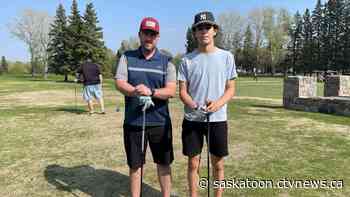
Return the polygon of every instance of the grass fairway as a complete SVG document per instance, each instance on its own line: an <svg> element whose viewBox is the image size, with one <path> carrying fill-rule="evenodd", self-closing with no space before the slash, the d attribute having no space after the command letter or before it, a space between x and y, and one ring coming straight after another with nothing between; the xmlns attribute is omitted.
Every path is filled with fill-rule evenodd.
<svg viewBox="0 0 350 197"><path fill-rule="evenodd" d="M75 88L81 91L81 86L73 83L64 83L60 81L63 77L50 76L48 80L19 76L0 76L0 196L7 197L49 197L77 196L110 197L128 196L128 170L125 159L122 130L123 112L115 112L116 106L123 107L123 96L114 89L112 80L106 81L104 85L107 114L88 116L85 110L85 104L78 93L77 111L75 108ZM227 179L271 180L276 184L280 179L297 180L342 180L343 189L328 188L250 189L226 189L224 196L250 197L329 196L350 196L350 128L350 118L332 115L285 110L282 106L282 78L263 78L256 82L249 78L240 78L237 82L237 97L229 103L229 142L230 154L225 161L225 173ZM182 154L181 137L182 105L179 99L175 97L170 103L173 125L175 160L172 166L173 172L173 193L180 197L187 196L186 168L187 160ZM150 152L148 150L145 171L145 196L160 196L160 190ZM206 153L204 148L200 177L206 177ZM206 196L206 189L201 189L201 196ZM323 89L319 84L319 93Z"/></svg>

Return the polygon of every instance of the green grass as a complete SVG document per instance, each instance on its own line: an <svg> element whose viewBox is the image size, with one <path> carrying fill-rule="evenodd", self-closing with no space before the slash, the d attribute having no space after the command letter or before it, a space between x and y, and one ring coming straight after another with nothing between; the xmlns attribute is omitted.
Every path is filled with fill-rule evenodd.
<svg viewBox="0 0 350 197"><path fill-rule="evenodd" d="M20 197L25 196L128 196L128 169L125 162L122 127L123 114L115 112L115 107L123 105L122 95L115 90L113 79L106 80L104 84L105 89L107 114L89 116L86 112L86 107L79 94L77 107L79 111L75 111L74 94L75 83L64 83L61 76L49 76L48 81L26 76L0 76L0 196ZM249 78L238 78L237 83L237 95L242 98L229 102L229 142L230 154L225 161L225 178L269 180L276 182L281 179L304 180L343 180L345 187L341 189L227 189L224 196L278 196L350 196L350 190L347 186L350 180L350 140L349 136L350 128L349 117L287 110L281 106L282 90L282 78L259 78L258 83ZM187 160L182 154L181 136L182 106L179 98L171 99L170 108L172 112L175 160L172 166L173 172L173 191L179 196L187 196L186 169ZM147 196L159 196L159 186L152 158L148 151L145 169L145 187ZM46 96L43 104L35 99L26 102L20 99L29 95L35 97ZM204 158L200 173L200 177L206 177L205 148L202 154ZM206 190L201 189L201 196L206 196ZM61 94L62 98L55 98ZM321 83L318 88L322 90ZM44 96L43 91L48 92Z"/></svg>

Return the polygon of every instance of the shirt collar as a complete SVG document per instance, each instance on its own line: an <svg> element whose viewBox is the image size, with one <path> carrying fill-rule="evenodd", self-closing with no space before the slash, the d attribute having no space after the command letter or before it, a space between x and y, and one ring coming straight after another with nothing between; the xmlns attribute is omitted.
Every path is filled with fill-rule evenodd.
<svg viewBox="0 0 350 197"><path fill-rule="evenodd" d="M155 52L151 58L148 60L156 60L160 59L161 54L157 48L155 48ZM142 52L141 45L138 49L138 54L140 59L141 58L145 59L145 58Z"/></svg>

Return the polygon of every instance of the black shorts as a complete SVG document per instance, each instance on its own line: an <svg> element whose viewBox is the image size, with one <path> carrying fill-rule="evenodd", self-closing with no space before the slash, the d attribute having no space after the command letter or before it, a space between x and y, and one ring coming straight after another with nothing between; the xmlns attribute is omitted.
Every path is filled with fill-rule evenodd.
<svg viewBox="0 0 350 197"><path fill-rule="evenodd" d="M170 165L174 159L173 147L172 142L172 129L170 124L165 126L146 126L145 139L145 153L147 149L147 144L149 143L151 150L154 162L158 164L165 165ZM140 165L145 163L145 156L144 154L142 158L142 146L141 148L142 140L142 127L138 126L124 125L124 145L127 156L127 162L130 168L136 169L142 166Z"/></svg>
<svg viewBox="0 0 350 197"><path fill-rule="evenodd" d="M202 151L204 136L208 137L207 136L207 122L194 122L184 119L182 126L182 134L183 154L187 156L192 157L200 154ZM209 146L210 153L218 157L223 157L228 155L228 145L227 134L228 136L227 121L221 122L210 122L210 148Z"/></svg>

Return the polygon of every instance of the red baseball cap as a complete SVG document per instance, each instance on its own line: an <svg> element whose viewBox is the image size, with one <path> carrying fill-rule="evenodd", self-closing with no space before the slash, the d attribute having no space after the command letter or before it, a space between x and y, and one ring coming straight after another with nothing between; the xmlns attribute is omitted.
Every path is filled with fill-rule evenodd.
<svg viewBox="0 0 350 197"><path fill-rule="evenodd" d="M140 25L140 31L143 30L151 30L156 32L159 33L159 23L155 18L149 17L147 17L143 19Z"/></svg>

